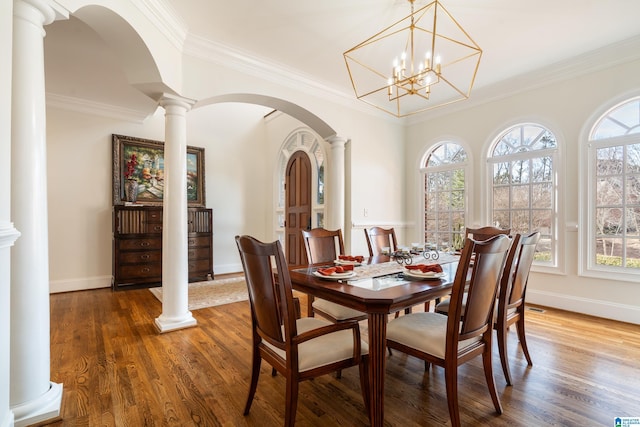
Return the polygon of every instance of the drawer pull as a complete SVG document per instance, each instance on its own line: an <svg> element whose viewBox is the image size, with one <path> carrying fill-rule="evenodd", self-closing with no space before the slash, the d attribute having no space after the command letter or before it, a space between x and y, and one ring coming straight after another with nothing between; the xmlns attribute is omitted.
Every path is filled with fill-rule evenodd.
<svg viewBox="0 0 640 427"><path fill-rule="evenodd" d="M146 267L141 270L143 273L148 273L150 270L150 268Z"/></svg>
<svg viewBox="0 0 640 427"><path fill-rule="evenodd" d="M144 260L148 260L150 257L150 255L146 254L142 255L139 257Z"/></svg>
<svg viewBox="0 0 640 427"><path fill-rule="evenodd" d="M140 242L140 246L145 247L146 247L150 246L150 242L144 241L146 242Z"/></svg>
<svg viewBox="0 0 640 427"><path fill-rule="evenodd" d="M162 226L155 226L154 229L154 231L160 231L162 230Z"/></svg>

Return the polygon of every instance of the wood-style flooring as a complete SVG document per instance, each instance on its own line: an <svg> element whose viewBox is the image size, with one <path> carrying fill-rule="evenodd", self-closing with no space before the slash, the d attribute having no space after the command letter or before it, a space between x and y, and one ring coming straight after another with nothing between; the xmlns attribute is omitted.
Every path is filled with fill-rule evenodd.
<svg viewBox="0 0 640 427"><path fill-rule="evenodd" d="M102 289L51 295L51 380L64 386L61 416L52 426L277 426L283 425L285 384L282 376L271 377L270 366L264 363L250 415L243 416L250 372L250 315L248 301L194 311L197 327L161 334L156 331L153 320L161 314L161 303L146 289L114 292ZM545 308L543 312L527 310L527 336L534 367L527 367L512 327L509 336L509 353L514 386L506 387L496 350L494 354L494 374L504 409L502 416L496 414L487 391L480 358L462 366L459 371L459 398L463 425L473 426L613 426L615 416L640 416L640 326L601 319ZM435 366L425 374L423 362L394 351L387 361L385 399L386 426L449 426L443 370ZM301 383L297 415L297 426L368 426L360 391L357 367L342 372L342 380L332 375ZM366 321L361 324L366 338ZM302 308L307 307L303 295Z"/></svg>

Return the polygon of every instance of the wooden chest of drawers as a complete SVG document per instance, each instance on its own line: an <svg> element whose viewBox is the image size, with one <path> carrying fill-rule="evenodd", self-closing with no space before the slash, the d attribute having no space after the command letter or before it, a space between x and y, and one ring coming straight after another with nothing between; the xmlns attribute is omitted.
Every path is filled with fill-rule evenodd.
<svg viewBox="0 0 640 427"><path fill-rule="evenodd" d="M161 285L162 275L162 207L132 206L115 206L113 214L113 271L112 286L114 290L137 287L148 287ZM188 208L188 255L189 281L213 279L212 214L211 209L201 208Z"/></svg>

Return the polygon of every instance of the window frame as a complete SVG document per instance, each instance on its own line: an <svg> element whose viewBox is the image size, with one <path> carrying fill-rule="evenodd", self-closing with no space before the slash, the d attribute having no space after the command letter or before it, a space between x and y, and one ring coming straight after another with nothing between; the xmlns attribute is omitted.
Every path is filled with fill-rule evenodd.
<svg viewBox="0 0 640 427"><path fill-rule="evenodd" d="M551 240L551 260L542 262L533 260L532 271L556 274L565 274L564 234L560 232L564 217L564 207L562 193L562 177L564 166L562 155L562 143L561 134L542 120L535 120L521 120L508 124L501 128L489 142L485 151L484 174L485 183L482 196L484 203L484 225L491 223L493 218L493 164L503 162L510 162L545 157L551 157L553 166L551 172L553 193L552 198L552 214L550 230ZM555 139L556 147L497 156L493 156L493 152L504 136L516 129L525 126L533 126L538 127L552 134ZM531 200L528 208L531 210Z"/></svg>
<svg viewBox="0 0 640 427"><path fill-rule="evenodd" d="M579 276L639 283L640 279L640 270L630 268L604 265L596 263L597 248L596 241L596 185L598 177L597 170L597 150L602 148L617 147L640 144L640 133L636 132L623 135L605 137L594 139L599 126L605 119L619 108L633 102L637 103L640 99L639 95L625 97L597 115L591 120L586 133L581 140L580 194L582 195L580 203L580 216L581 232L579 236L579 259L578 272ZM640 117L636 126L640 125ZM628 205L625 201L623 208Z"/></svg>
<svg viewBox="0 0 640 427"><path fill-rule="evenodd" d="M469 179L473 177L473 169L472 152L467 144L455 138L442 138L437 141L427 146L419 160L418 168L419 172L418 177L420 193L419 214L421 226L420 231L419 241L424 243L426 231L426 191L425 193L427 174L431 172L438 172L457 169L463 169L465 174L464 187L464 208L465 227L472 219L470 214L474 211L471 208L472 198L471 196L472 188L469 184ZM466 161L462 162L429 167L425 165L429 158L439 147L446 143L456 144L461 147L464 151L466 155Z"/></svg>

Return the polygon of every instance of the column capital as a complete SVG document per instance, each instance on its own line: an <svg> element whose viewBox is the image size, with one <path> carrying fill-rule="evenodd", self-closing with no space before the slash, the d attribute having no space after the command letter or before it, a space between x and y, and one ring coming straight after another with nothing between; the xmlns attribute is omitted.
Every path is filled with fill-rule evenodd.
<svg viewBox="0 0 640 427"><path fill-rule="evenodd" d="M174 106L181 107L187 111L189 111L195 103L195 100L184 97L178 95L163 93L160 97L158 102L161 107L165 108Z"/></svg>
<svg viewBox="0 0 640 427"><path fill-rule="evenodd" d="M57 19L68 19L69 11L55 1L51 0L14 0L14 16L42 25L46 25L50 24ZM35 8L42 16L37 18L31 14Z"/></svg>
<svg viewBox="0 0 640 427"><path fill-rule="evenodd" d="M332 136L325 139L332 147L332 148L337 147L344 147L349 140L350 139L341 136L335 135Z"/></svg>

